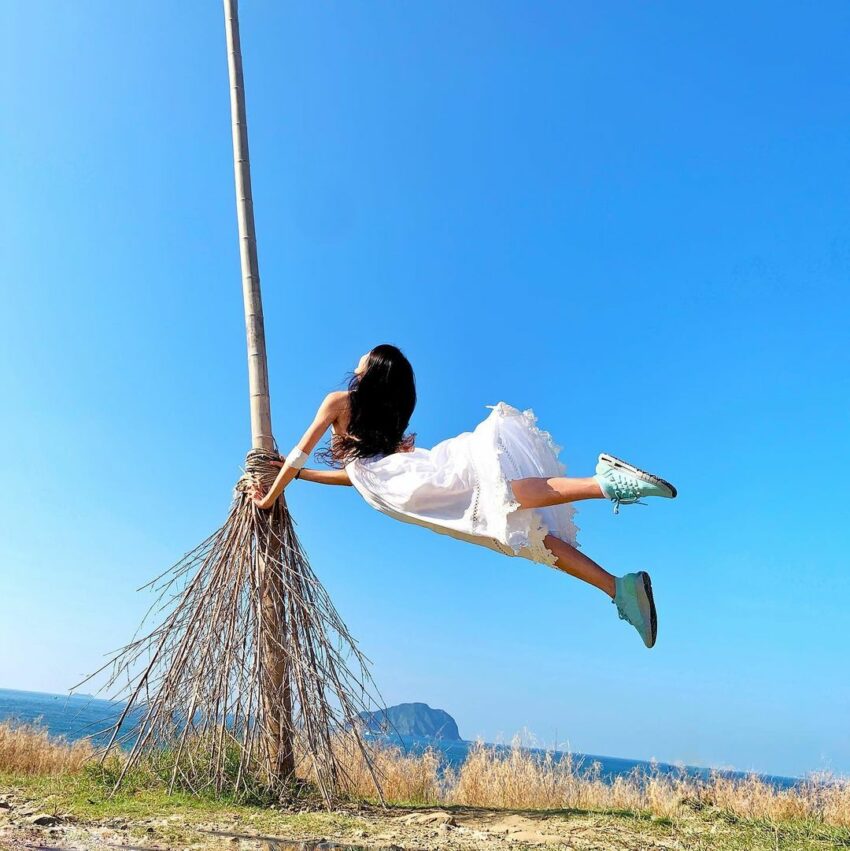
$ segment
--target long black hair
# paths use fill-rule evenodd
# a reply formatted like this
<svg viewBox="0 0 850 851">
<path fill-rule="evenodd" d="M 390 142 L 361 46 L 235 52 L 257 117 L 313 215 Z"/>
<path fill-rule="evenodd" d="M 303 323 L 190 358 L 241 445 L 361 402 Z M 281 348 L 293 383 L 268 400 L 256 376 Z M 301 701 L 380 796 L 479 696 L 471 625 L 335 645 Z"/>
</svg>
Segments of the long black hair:
<svg viewBox="0 0 850 851">
<path fill-rule="evenodd" d="M 415 434 L 404 434 L 416 404 L 415 376 L 410 362 L 395 345 L 382 344 L 370 350 L 364 370 L 361 375 L 352 375 L 348 385 L 351 414 L 347 434 L 333 434 L 329 446 L 316 454 L 333 467 L 341 467 L 355 459 L 408 451 L 413 448 Z"/>
</svg>

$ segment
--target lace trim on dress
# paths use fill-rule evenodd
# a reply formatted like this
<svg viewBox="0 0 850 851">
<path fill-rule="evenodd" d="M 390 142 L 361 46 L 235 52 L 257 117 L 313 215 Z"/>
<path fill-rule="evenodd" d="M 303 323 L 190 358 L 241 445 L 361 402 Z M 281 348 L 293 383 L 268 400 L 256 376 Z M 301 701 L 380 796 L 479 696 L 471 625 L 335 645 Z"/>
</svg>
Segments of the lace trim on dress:
<svg viewBox="0 0 850 851">
<path fill-rule="evenodd" d="M 491 507 L 505 520 L 505 539 L 515 555 L 519 555 L 521 550 L 527 549 L 530 560 L 556 567 L 556 556 L 549 550 L 544 541 L 550 530 L 540 513 L 535 509 L 523 509 L 514 494 L 501 459 L 505 456 L 515 472 L 514 478 L 524 477 L 506 445 L 499 435 L 496 446 L 499 472 L 494 496 L 496 504 Z M 557 464 L 559 475 L 564 475 L 567 467 L 557 458 L 562 447 L 555 443 L 550 433 L 536 426 L 537 418 L 532 409 L 520 410 L 500 401 L 497 405 L 487 405 L 502 417 L 513 416 L 523 416 L 527 430 L 551 452 Z"/>
</svg>

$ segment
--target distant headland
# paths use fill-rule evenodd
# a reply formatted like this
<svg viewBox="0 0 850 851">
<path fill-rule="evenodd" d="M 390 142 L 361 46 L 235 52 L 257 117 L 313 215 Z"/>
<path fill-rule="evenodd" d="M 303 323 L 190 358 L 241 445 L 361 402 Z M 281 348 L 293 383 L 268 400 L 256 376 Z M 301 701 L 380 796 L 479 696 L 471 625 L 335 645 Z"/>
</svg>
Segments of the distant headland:
<svg viewBox="0 0 850 851">
<path fill-rule="evenodd" d="M 432 708 L 424 703 L 416 702 L 414 703 L 404 703 L 373 712 L 363 712 L 360 717 L 365 721 L 368 730 L 375 733 L 396 733 L 402 736 L 439 739 L 445 741 L 461 741 L 457 723 L 445 710 Z"/>
</svg>

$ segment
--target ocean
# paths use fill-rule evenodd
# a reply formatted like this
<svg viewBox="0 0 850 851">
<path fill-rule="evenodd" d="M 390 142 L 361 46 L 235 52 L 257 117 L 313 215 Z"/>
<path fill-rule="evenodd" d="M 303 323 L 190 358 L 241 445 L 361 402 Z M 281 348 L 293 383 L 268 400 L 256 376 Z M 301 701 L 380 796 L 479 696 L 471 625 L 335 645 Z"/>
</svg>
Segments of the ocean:
<svg viewBox="0 0 850 851">
<path fill-rule="evenodd" d="M 4 689 L 0 689 L 0 721 L 11 720 L 22 723 L 39 723 L 55 736 L 63 736 L 70 741 L 91 736 L 95 744 L 105 744 L 106 738 L 104 731 L 123 709 L 123 704 L 100 699 L 87 695 L 55 695 Z M 695 777 L 707 777 L 712 770 L 694 766 L 682 766 L 605 756 L 573 753 L 573 757 L 586 765 L 598 763 L 602 778 L 608 780 L 627 775 L 635 769 L 652 770 L 672 774 L 683 772 Z M 414 739 L 396 736 L 392 740 L 414 754 L 429 746 L 436 747 L 443 753 L 448 764 L 456 768 L 462 764 L 474 743 L 466 741 L 447 741 Z M 760 774 L 762 779 L 779 788 L 792 788 L 800 779 Z M 743 772 L 723 771 L 724 776 L 744 778 Z M 559 752 L 555 753 L 556 759 L 564 755 Z M 503 744 L 494 747 L 507 749 Z"/>
</svg>

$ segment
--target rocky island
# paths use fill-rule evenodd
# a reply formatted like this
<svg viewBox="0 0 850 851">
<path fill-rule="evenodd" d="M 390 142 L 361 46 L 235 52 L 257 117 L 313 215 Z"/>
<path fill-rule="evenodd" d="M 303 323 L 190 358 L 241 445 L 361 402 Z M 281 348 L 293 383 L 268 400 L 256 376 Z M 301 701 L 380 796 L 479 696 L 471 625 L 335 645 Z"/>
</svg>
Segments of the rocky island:
<svg viewBox="0 0 850 851">
<path fill-rule="evenodd" d="M 361 713 L 361 717 L 365 722 L 368 730 L 375 733 L 385 733 L 418 738 L 432 738 L 447 741 L 461 741 L 457 725 L 454 719 L 444 710 L 432 708 L 423 702 L 398 704 L 379 711 Z"/>
</svg>

